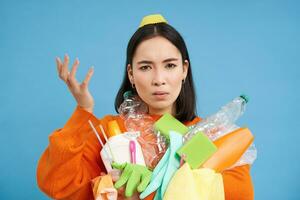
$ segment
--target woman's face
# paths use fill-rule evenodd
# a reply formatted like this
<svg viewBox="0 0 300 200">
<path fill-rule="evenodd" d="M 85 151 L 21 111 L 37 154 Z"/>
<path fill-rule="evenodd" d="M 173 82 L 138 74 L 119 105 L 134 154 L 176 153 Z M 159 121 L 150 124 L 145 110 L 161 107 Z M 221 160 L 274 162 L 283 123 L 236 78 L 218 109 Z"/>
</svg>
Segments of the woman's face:
<svg viewBox="0 0 300 200">
<path fill-rule="evenodd" d="M 182 80 L 186 79 L 189 64 L 187 60 L 183 63 L 180 51 L 169 41 L 163 37 L 159 36 L 141 42 L 138 46 L 133 57 L 132 66 L 128 65 L 127 69 L 129 78 L 131 83 L 134 84 L 138 94 L 143 101 L 149 106 L 149 114 L 156 114 L 161 115 L 165 113 L 175 114 L 175 102 L 181 90 L 182 84 Z"/>
</svg>

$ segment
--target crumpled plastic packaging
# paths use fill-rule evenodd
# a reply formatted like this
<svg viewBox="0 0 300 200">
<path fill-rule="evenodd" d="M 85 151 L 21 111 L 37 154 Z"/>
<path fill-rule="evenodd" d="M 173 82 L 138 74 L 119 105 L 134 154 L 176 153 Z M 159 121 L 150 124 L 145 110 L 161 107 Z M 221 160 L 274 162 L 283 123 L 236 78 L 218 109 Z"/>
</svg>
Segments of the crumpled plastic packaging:
<svg viewBox="0 0 300 200">
<path fill-rule="evenodd" d="M 160 160 L 164 154 L 167 148 L 167 144 L 163 136 L 161 136 L 157 131 L 156 133 L 153 127 L 154 121 L 151 116 L 147 114 L 148 108 L 146 104 L 136 95 L 131 94 L 126 97 L 120 106 L 118 110 L 119 114 L 124 120 L 127 131 L 140 131 L 140 135 L 137 139 L 142 148 L 144 158 L 147 168 L 154 169 L 157 164 Z"/>
<path fill-rule="evenodd" d="M 92 184 L 93 193 L 94 197 L 95 200 L 117 200 L 118 198 L 118 193 L 116 189 L 114 188 L 112 178 L 110 175 L 102 175 L 104 176 L 99 176 L 93 179 L 91 184 Z"/>
<path fill-rule="evenodd" d="M 221 107 L 219 111 L 205 118 L 195 125 L 191 127 L 188 133 L 184 137 L 185 142 L 192 138 L 194 134 L 200 131 L 206 135 L 213 141 L 239 128 L 235 123 L 243 114 L 245 111 L 246 106 L 249 100 L 249 98 L 245 95 L 240 95 L 228 103 Z M 253 164 L 257 157 L 257 151 L 253 142 L 246 151 L 238 161 L 233 165 L 230 168 L 247 164 Z"/>
</svg>

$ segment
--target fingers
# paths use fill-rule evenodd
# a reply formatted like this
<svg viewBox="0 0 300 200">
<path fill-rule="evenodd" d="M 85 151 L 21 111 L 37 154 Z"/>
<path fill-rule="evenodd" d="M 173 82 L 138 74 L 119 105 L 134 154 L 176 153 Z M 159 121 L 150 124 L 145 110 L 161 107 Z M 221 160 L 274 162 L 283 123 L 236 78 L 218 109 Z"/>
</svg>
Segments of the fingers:
<svg viewBox="0 0 300 200">
<path fill-rule="evenodd" d="M 126 166 L 127 163 L 124 163 L 120 164 L 116 162 L 114 162 L 110 165 L 115 169 L 123 170 Z"/>
<path fill-rule="evenodd" d="M 76 73 L 79 66 L 79 60 L 80 59 L 76 58 L 72 66 L 71 73 L 68 69 L 69 62 L 70 59 L 68 55 L 66 54 L 65 54 L 63 63 L 58 56 L 56 59 L 57 70 L 60 78 L 67 83 L 68 86 L 71 86 L 78 85 L 78 81 L 76 79 Z M 82 86 L 87 87 L 92 76 L 94 72 L 94 67 L 92 66 L 89 70 L 85 78 L 82 83 Z"/>
<path fill-rule="evenodd" d="M 62 65 L 62 63 L 59 57 L 56 57 L 57 71 L 60 76 Z"/>
<path fill-rule="evenodd" d="M 111 175 L 113 182 L 117 182 L 115 181 L 119 180 L 121 173 L 121 171 L 117 169 L 111 169 L 113 170 L 109 171 L 110 176 Z"/>
<path fill-rule="evenodd" d="M 137 189 L 137 191 L 141 193 L 142 192 L 144 191 L 150 182 L 151 178 L 151 173 L 145 173 L 147 174 L 143 174 L 141 178 L 141 182 L 138 186 Z"/>
<path fill-rule="evenodd" d="M 64 81 L 66 82 L 69 74 L 68 67 L 69 62 L 69 58 L 67 54 L 64 57 L 64 62 L 61 61 L 59 57 L 56 57 L 57 70 L 60 78 Z"/>
<path fill-rule="evenodd" d="M 133 171 L 132 174 L 128 180 L 127 184 L 126 185 L 125 196 L 127 197 L 131 197 L 133 194 L 135 192 L 140 180 L 140 175 L 137 171 Z"/>
<path fill-rule="evenodd" d="M 68 81 L 72 84 L 71 85 L 79 84 L 78 83 L 76 79 L 76 73 L 79 65 L 79 61 L 77 57 L 74 62 L 70 73 L 68 77 Z"/>
<path fill-rule="evenodd" d="M 124 169 L 120 178 L 115 184 L 116 185 L 114 185 L 116 189 L 117 189 L 124 185 L 127 181 L 131 175 L 132 173 L 132 168 L 128 167 L 124 167 L 126 168 Z"/>
<path fill-rule="evenodd" d="M 94 71 L 94 67 L 92 66 L 89 70 L 83 82 L 82 83 L 83 86 L 87 86 L 88 85 L 90 80 L 92 76 Z"/>
<path fill-rule="evenodd" d="M 64 57 L 64 62 L 62 66 L 61 72 L 62 76 L 64 79 L 66 81 L 69 74 L 68 66 L 69 64 L 69 56 L 66 54 Z"/>
</svg>

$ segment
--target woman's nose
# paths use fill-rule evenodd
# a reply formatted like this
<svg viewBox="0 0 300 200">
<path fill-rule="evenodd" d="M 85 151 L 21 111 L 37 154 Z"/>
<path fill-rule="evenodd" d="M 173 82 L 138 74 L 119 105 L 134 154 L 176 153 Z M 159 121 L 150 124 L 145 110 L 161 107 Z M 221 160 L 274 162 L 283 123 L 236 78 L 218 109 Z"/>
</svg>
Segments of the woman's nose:
<svg viewBox="0 0 300 200">
<path fill-rule="evenodd" d="M 165 85 L 165 82 L 154 82 L 154 84 L 152 85 L 156 86 Z"/>
<path fill-rule="evenodd" d="M 153 74 L 152 85 L 156 86 L 165 85 L 166 82 L 165 81 L 163 73 L 158 70 Z"/>
</svg>

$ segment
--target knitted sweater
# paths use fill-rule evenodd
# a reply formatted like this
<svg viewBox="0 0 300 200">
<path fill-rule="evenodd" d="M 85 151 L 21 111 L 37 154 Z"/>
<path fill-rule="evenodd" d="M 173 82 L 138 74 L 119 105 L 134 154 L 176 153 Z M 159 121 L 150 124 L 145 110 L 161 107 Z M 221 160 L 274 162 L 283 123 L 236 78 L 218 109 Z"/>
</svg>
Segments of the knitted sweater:
<svg viewBox="0 0 300 200">
<path fill-rule="evenodd" d="M 106 172 L 104 165 L 100 157 L 100 153 L 101 147 L 87 120 L 91 120 L 96 128 L 101 124 L 107 133 L 107 126 L 109 121 L 116 120 L 122 132 L 126 131 L 123 119 L 118 115 L 108 115 L 99 120 L 92 114 L 77 106 L 74 112 L 63 128 L 56 129 L 49 137 L 49 144 L 39 160 L 37 171 L 37 181 L 38 185 L 42 191 L 52 198 L 56 199 L 75 200 L 88 200 L 93 199 L 93 195 L 91 185 L 91 180 L 100 175 L 100 172 Z M 250 200 L 254 199 L 254 195 L 252 182 L 250 174 L 250 165 L 245 165 L 228 170 L 222 173 L 224 185 L 225 197 L 226 200 Z M 194 120 L 183 123 L 188 126 L 195 124 L 201 120 L 198 116 Z M 159 116 L 152 116 L 155 120 L 159 120 Z M 150 195 L 148 199 L 152 199 L 153 195 Z M 100 136 L 103 141 L 106 140 Z"/>
</svg>

